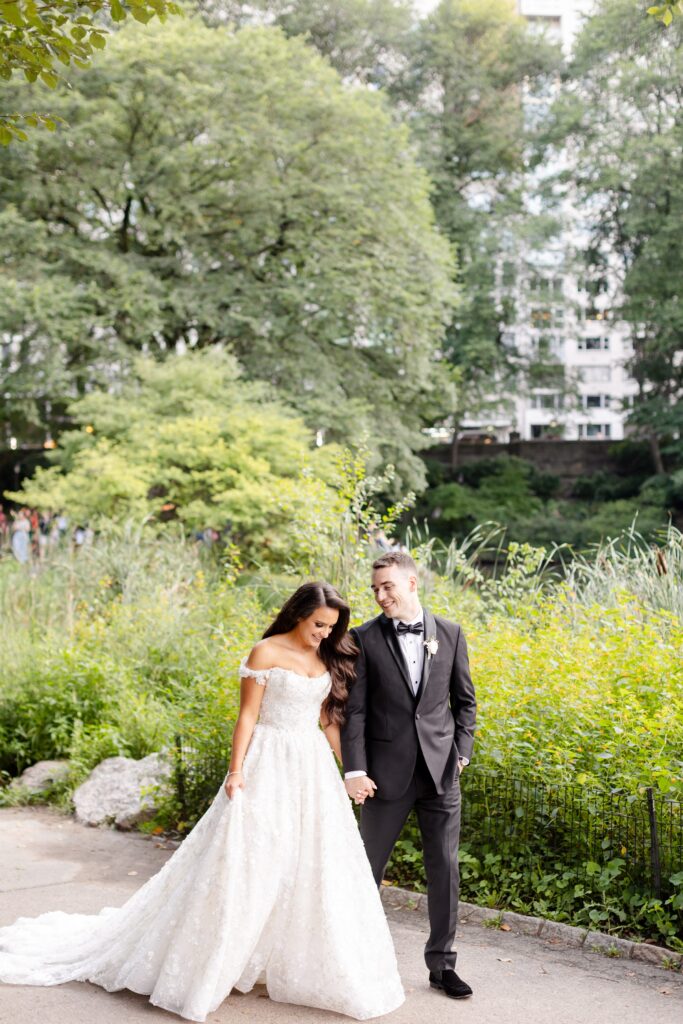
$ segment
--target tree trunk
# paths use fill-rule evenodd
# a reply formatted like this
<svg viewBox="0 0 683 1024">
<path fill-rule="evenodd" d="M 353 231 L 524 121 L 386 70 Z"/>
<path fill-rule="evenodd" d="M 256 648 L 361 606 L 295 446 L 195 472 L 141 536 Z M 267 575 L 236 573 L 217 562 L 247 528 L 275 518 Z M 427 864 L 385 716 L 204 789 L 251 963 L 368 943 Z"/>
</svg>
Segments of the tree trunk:
<svg viewBox="0 0 683 1024">
<path fill-rule="evenodd" d="M 459 463 L 459 451 L 460 441 L 459 434 L 460 432 L 457 426 L 454 429 L 453 438 L 451 444 L 451 454 L 450 465 L 451 471 L 455 471 Z"/>
<path fill-rule="evenodd" d="M 654 467 L 657 474 L 660 475 L 665 474 L 666 470 L 664 465 L 658 437 L 653 430 L 648 436 L 648 439 Z"/>
</svg>

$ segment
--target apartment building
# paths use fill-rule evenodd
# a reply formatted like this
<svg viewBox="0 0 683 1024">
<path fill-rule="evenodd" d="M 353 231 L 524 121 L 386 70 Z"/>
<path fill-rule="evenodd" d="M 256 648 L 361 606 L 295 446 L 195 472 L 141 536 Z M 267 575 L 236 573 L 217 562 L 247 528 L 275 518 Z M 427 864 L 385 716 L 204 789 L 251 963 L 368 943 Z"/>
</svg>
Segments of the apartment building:
<svg viewBox="0 0 683 1024">
<path fill-rule="evenodd" d="M 588 265 L 584 259 L 590 244 L 590 214 L 570 192 L 562 200 L 559 212 L 561 231 L 550 240 L 519 253 L 501 268 L 501 289 L 514 296 L 514 322 L 508 323 L 502 339 L 519 353 L 522 364 L 539 362 L 538 385 L 522 388 L 487 419 L 464 421 L 463 435 L 486 435 L 498 441 L 550 438 L 620 440 L 624 435 L 626 415 L 638 388 L 624 367 L 632 351 L 629 327 L 614 315 L 619 302 L 619 279 L 615 260 L 604 254 L 602 265 Z M 535 27 L 556 39 L 568 53 L 593 0 L 518 0 L 520 13 Z M 529 180 L 527 202 L 531 213 L 540 208 L 536 196 L 543 179 L 571 166 L 571 154 L 564 152 L 552 166 L 541 167 Z M 543 91 L 524 95 L 525 112 L 529 118 L 541 118 L 552 101 L 555 86 L 551 85 Z"/>
</svg>

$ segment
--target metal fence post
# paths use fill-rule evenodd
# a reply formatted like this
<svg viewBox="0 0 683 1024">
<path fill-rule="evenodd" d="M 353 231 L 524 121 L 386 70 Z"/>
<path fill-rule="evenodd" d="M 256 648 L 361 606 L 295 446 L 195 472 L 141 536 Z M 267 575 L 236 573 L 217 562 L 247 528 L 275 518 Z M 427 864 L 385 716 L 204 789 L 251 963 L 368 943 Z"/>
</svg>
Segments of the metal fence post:
<svg viewBox="0 0 683 1024">
<path fill-rule="evenodd" d="M 182 751 L 182 738 L 178 733 L 175 737 L 176 761 L 176 767 L 175 776 L 177 793 L 183 819 L 187 818 L 186 797 L 184 771 Z"/>
<path fill-rule="evenodd" d="M 661 872 L 659 842 L 654 795 L 653 787 L 647 787 L 646 792 L 649 818 L 650 832 L 650 855 L 652 875 L 654 894 L 657 898 L 661 898 Z"/>
</svg>

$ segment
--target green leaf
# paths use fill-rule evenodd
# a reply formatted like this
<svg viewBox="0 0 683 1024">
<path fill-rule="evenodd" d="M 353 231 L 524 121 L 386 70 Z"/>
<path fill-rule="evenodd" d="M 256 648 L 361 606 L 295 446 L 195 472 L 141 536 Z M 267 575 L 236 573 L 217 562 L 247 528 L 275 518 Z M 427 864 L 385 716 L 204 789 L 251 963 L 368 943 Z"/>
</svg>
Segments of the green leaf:
<svg viewBox="0 0 683 1024">
<path fill-rule="evenodd" d="M 3 2 L 0 6 L 3 20 L 18 28 L 24 28 L 25 22 L 17 3 L 13 2 Z"/>
<path fill-rule="evenodd" d="M 40 77 L 44 84 L 48 86 L 51 89 L 55 89 L 59 81 L 57 74 L 51 71 L 40 71 Z"/>
</svg>

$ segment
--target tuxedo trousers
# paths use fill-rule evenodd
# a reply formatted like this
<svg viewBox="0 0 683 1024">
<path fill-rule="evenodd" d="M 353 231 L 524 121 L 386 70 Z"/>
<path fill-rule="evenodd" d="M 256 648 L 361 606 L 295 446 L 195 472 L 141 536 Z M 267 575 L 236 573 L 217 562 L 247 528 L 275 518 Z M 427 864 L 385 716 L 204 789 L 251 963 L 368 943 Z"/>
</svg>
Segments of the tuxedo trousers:
<svg viewBox="0 0 683 1024">
<path fill-rule="evenodd" d="M 409 789 L 399 799 L 383 800 L 379 792 L 365 802 L 361 810 L 361 834 L 377 886 L 381 883 L 394 846 L 411 811 L 415 811 L 422 839 L 424 864 L 426 876 L 430 933 L 424 951 L 427 968 L 432 971 L 454 968 L 457 954 L 453 947 L 457 924 L 459 889 L 458 849 L 461 813 L 459 770 L 456 765 L 453 784 L 439 795 L 420 750 Z"/>
</svg>

